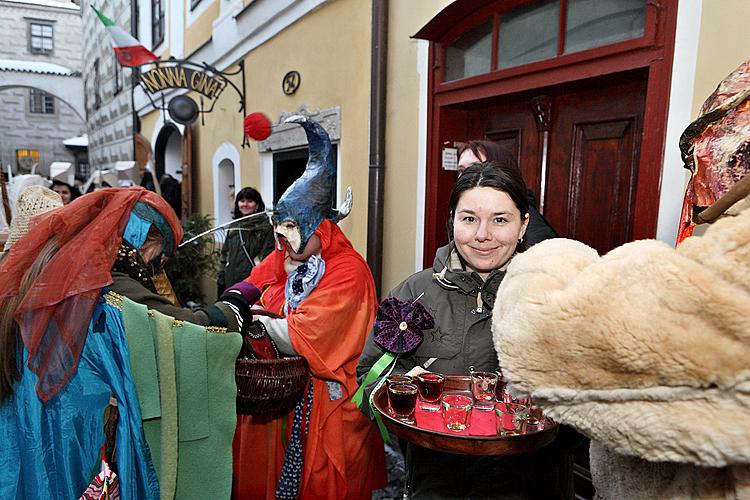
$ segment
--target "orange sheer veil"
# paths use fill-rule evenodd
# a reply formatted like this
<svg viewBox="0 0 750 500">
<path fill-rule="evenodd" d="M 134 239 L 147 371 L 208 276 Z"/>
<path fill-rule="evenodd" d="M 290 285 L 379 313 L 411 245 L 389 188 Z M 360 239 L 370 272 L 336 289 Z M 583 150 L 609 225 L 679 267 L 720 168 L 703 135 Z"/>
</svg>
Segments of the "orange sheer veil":
<svg viewBox="0 0 750 500">
<path fill-rule="evenodd" d="M 19 327 L 21 338 L 28 352 L 27 366 L 38 376 L 36 391 L 42 401 L 47 402 L 60 391 L 75 372 L 85 339 L 88 326 L 102 288 L 112 283 L 111 270 L 121 243 L 123 232 L 135 203 L 141 201 L 153 207 L 165 220 L 173 234 L 174 251 L 182 236 L 182 229 L 173 210 L 162 197 L 141 187 L 104 189 L 83 196 L 62 208 L 34 217 L 30 232 L 16 243 L 0 265 L 3 287 L 0 291 L 0 302 L 17 295 L 22 277 L 36 259 L 40 251 L 49 240 L 57 238 L 59 249 L 37 277 L 15 311 L 14 317 Z"/>
</svg>

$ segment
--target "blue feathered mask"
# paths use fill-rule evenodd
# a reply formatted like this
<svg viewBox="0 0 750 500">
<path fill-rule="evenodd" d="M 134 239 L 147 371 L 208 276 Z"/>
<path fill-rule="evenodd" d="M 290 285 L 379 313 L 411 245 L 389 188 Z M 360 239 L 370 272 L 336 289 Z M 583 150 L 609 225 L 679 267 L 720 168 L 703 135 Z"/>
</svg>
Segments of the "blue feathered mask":
<svg viewBox="0 0 750 500">
<path fill-rule="evenodd" d="M 308 241 L 323 220 L 330 219 L 335 223 L 347 216 L 351 210 L 352 200 L 351 187 L 347 191 L 344 202 L 338 210 L 333 208 L 332 191 L 336 178 L 336 174 L 331 144 L 329 136 L 322 126 L 309 118 L 299 115 L 295 115 L 286 119 L 284 123 L 296 123 L 303 127 L 308 140 L 309 156 L 305 171 L 283 194 L 274 209 L 272 217 L 275 232 L 283 236 L 295 253 L 302 253 Z"/>
</svg>

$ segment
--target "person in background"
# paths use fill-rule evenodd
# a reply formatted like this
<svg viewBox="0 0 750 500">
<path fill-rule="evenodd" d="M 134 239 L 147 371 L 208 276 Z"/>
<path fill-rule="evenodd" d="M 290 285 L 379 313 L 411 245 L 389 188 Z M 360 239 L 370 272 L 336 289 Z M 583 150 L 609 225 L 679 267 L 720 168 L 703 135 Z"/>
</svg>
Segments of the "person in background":
<svg viewBox="0 0 750 500">
<path fill-rule="evenodd" d="M 64 182 L 57 180 L 52 181 L 51 189 L 59 194 L 63 201 L 63 204 L 66 205 L 77 198 L 82 195 L 76 186 L 72 186 Z"/>
<path fill-rule="evenodd" d="M 181 183 L 169 174 L 164 173 L 160 180 L 160 187 L 161 195 L 169 204 L 173 209 L 179 218 L 181 216 L 182 208 L 182 202 Z"/>
<path fill-rule="evenodd" d="M 0 254 L 0 261 L 8 254 L 12 246 L 29 231 L 31 218 L 37 215 L 62 207 L 63 203 L 61 197 L 56 193 L 49 189 L 42 186 L 33 185 L 27 187 L 20 193 L 16 202 L 15 213 L 10 225 L 8 239 L 3 250 Z"/>
<path fill-rule="evenodd" d="M 432 318 L 434 326 L 423 331 L 423 340 L 417 347 L 398 357 L 392 373 L 415 376 L 428 370 L 447 375 L 468 375 L 471 366 L 478 371 L 495 371 L 500 368 L 491 333 L 492 313 L 497 289 L 513 257 L 524 246 L 521 242 L 529 224 L 529 206 L 525 185 L 516 167 L 496 162 L 481 162 L 468 167 L 458 179 L 449 197 L 449 217 L 453 220 L 451 242 L 437 251 L 433 267 L 412 275 L 394 289 L 390 296 L 407 303 L 418 301 Z M 444 453 L 409 444 L 407 452 L 408 483 L 405 498 L 439 498 L 572 499 L 572 457 L 568 452 L 551 445 L 531 453 L 506 457 L 472 456 Z M 386 351 L 376 343 L 374 328 L 368 339 L 357 367 L 357 378 L 361 385 L 365 376 Z M 376 385 L 376 381 L 365 387 L 365 402 Z M 372 419 L 369 404 L 361 404 L 361 410 Z"/>
<path fill-rule="evenodd" d="M 74 183 L 74 187 L 79 190 L 80 193 L 83 193 L 83 188 L 87 180 L 82 174 L 80 174 L 76 173 L 74 179 L 75 179 Z"/>
<path fill-rule="evenodd" d="M 217 296 L 221 295 L 227 286 L 243 280 L 247 278 L 255 265 L 264 259 L 273 250 L 275 242 L 273 234 L 273 229 L 267 217 L 259 216 L 243 220 L 231 225 L 227 230 L 227 236 L 221 250 L 220 263 L 217 279 Z M 265 206 L 261 194 L 255 189 L 251 187 L 244 187 L 235 198 L 233 219 L 238 219 L 251 214 L 265 211 Z"/>
<path fill-rule="evenodd" d="M 474 140 L 460 144 L 458 152 L 459 156 L 458 167 L 459 176 L 469 166 L 477 162 L 494 161 L 512 166 L 518 170 L 517 160 L 509 152 L 493 141 L 485 140 Z M 536 206 L 537 203 L 532 190 L 528 190 L 527 195 L 529 203 L 529 225 L 525 237 L 525 243 L 530 246 L 544 240 L 559 237 L 556 232 L 538 210 Z"/>
</svg>

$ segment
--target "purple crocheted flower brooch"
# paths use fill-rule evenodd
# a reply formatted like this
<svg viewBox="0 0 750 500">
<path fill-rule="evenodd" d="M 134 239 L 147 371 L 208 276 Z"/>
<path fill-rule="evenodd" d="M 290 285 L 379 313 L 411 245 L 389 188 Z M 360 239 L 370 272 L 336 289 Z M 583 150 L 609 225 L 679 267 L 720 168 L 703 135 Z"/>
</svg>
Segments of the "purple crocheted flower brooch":
<svg viewBox="0 0 750 500">
<path fill-rule="evenodd" d="M 384 300 L 379 307 L 375 323 L 375 334 L 374 339 L 376 343 L 388 352 L 400 354 L 412 351 L 418 347 L 423 341 L 423 335 L 422 330 L 434 328 L 434 321 L 432 317 L 423 305 L 416 301 L 401 301 L 393 296 Z"/>
</svg>

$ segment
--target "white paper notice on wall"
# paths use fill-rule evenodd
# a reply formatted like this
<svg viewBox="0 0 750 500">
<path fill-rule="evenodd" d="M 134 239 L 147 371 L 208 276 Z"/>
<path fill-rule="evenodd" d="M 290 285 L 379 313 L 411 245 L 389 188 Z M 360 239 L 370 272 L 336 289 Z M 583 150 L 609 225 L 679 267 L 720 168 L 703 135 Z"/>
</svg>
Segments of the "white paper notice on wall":
<svg viewBox="0 0 750 500">
<path fill-rule="evenodd" d="M 442 169 L 450 171 L 458 171 L 458 149 L 451 147 L 444 147 L 442 150 Z"/>
</svg>

